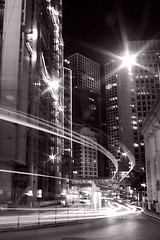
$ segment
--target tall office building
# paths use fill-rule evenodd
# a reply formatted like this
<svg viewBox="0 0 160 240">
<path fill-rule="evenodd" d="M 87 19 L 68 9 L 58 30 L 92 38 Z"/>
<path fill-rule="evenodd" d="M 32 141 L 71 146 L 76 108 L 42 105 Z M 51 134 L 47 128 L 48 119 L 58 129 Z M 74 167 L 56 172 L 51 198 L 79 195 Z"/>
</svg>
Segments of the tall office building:
<svg viewBox="0 0 160 240">
<path fill-rule="evenodd" d="M 98 177 L 98 169 L 97 154 L 97 150 L 96 148 L 92 148 L 88 146 L 82 145 L 84 144 L 73 143 L 73 150 L 74 162 L 74 166 L 73 177 L 74 177 L 93 178 Z M 96 133 L 89 128 L 87 127 L 80 127 L 82 128 L 78 128 L 77 131 L 81 136 L 82 139 L 87 137 L 88 138 L 95 142 L 97 142 L 96 135 Z"/>
<path fill-rule="evenodd" d="M 88 58 L 78 53 L 75 53 L 67 58 L 70 63 L 69 65 L 72 70 L 72 82 L 73 106 L 73 110 L 72 114 L 73 118 L 73 129 L 78 126 L 79 123 L 79 128 L 85 126 L 91 129 L 97 134 L 97 141 L 100 143 L 101 134 L 100 136 L 101 125 L 101 93 L 100 70 L 100 65 Z M 98 161 L 98 166 L 99 176 L 103 175 L 102 174 L 103 168 L 103 161 L 99 154 L 98 156 L 99 160 Z M 74 159 L 74 154 L 73 157 Z"/>
<path fill-rule="evenodd" d="M 122 63 L 120 60 L 114 59 L 105 64 L 105 74 L 106 96 L 107 125 L 108 135 L 108 148 L 111 153 L 113 153 L 119 162 L 119 167 L 120 171 L 128 171 L 129 169 L 127 154 L 122 146 L 126 146 L 132 153 L 135 157 L 135 171 L 143 171 L 145 164 L 145 158 L 144 141 L 141 132 L 141 128 L 144 121 L 152 106 L 155 101 L 160 88 L 159 79 L 160 44 L 160 40 L 154 40 L 152 41 L 134 41 L 128 42 L 128 46 L 130 54 L 136 54 L 136 64 L 131 67 L 132 68 L 130 72 L 126 67 L 119 69 L 119 67 Z M 110 164 L 110 175 L 114 171 L 112 164 Z"/>
<path fill-rule="evenodd" d="M 100 118 L 100 96 L 101 92 L 100 87 L 100 67 L 97 63 L 78 53 L 76 53 L 66 58 L 68 59 L 70 63 L 69 65 L 72 70 L 73 78 L 72 76 L 73 88 L 73 121 L 81 124 L 85 123 L 91 126 L 95 127 L 99 126 Z"/>
<path fill-rule="evenodd" d="M 43 130 L 39 131 L 35 129 L 43 125 L 38 123 L 39 118 L 63 128 L 64 121 L 59 106 L 64 104 L 63 79 L 63 51 L 62 28 L 62 0 L 55 1 L 49 0 L 6 0 L 1 2 L 0 20 L 1 24 L 1 68 L 0 91 L 1 108 L 21 113 L 26 123 L 31 122 L 38 125 L 34 128 L 29 128 L 18 123 L 5 122 L 1 120 L 0 129 L 1 133 L 0 144 L 0 168 L 5 171 L 0 175 L 0 201 L 7 203 L 12 201 L 12 204 L 27 204 L 30 206 L 36 206 L 38 196 L 42 200 L 54 199 L 56 195 L 60 192 L 61 182 L 53 176 L 61 177 L 60 167 L 62 158 L 61 154 L 63 145 L 63 139 L 47 133 Z M 39 177 L 38 174 L 48 175 L 51 177 Z M 54 129 L 57 134 L 61 133 L 61 129 Z M 29 119 L 25 116 L 32 116 L 34 120 Z M 19 173 L 23 171 L 25 175 Z M 5 170 L 9 171 L 7 174 Z"/>
</svg>

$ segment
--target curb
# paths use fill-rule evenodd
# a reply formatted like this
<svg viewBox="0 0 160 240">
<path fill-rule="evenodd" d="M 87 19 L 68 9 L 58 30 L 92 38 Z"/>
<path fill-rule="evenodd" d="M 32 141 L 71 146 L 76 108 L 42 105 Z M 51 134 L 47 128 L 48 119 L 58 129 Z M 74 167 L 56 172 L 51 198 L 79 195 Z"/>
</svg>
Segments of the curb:
<svg viewBox="0 0 160 240">
<path fill-rule="evenodd" d="M 160 221 L 160 214 L 156 213 L 157 212 L 148 211 L 144 210 L 143 213 L 143 214 L 148 216 L 159 221 Z M 157 214 L 158 214 L 158 215 L 157 216 Z"/>
<path fill-rule="evenodd" d="M 85 219 L 87 220 L 79 220 L 75 221 L 75 220 L 73 221 L 61 223 L 48 223 L 40 225 L 32 226 L 24 226 L 17 228 L 8 228 L 0 229 L 0 233 L 3 232 L 19 231 L 29 230 L 36 229 L 48 228 L 53 227 L 58 227 L 78 224 L 82 224 L 88 222 L 90 222 L 96 220 L 96 219 L 89 220 Z"/>
</svg>

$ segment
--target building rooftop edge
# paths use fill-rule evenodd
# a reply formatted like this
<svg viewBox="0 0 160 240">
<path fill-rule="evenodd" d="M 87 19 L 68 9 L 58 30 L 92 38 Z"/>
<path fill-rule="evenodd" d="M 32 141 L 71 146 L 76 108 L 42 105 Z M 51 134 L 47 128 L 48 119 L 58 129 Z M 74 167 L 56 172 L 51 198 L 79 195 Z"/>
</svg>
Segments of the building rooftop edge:
<svg viewBox="0 0 160 240">
<path fill-rule="evenodd" d="M 70 55 L 65 58 L 68 58 L 73 57 L 75 55 L 79 55 L 89 60 L 90 61 L 91 61 L 99 66 L 101 65 L 88 57 L 84 56 L 84 55 L 77 52 L 75 53 Z"/>
</svg>

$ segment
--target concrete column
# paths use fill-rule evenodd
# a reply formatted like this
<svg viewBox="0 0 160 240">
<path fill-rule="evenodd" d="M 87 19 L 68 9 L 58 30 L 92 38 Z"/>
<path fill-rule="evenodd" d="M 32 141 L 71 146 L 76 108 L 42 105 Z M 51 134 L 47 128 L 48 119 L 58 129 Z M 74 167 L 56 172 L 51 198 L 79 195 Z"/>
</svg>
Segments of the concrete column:
<svg viewBox="0 0 160 240">
<path fill-rule="evenodd" d="M 145 159 L 146 171 L 146 175 L 147 189 L 148 201 L 149 203 L 152 202 L 152 189 L 151 174 L 151 168 L 150 157 L 149 148 L 150 150 L 149 141 L 149 137 L 147 137 L 144 139 L 145 143 Z"/>
<path fill-rule="evenodd" d="M 158 198 L 158 202 L 160 205 L 160 130 L 158 129 L 156 129 L 155 134 L 155 151 L 156 155 L 155 159 L 156 165 L 157 181 L 156 182 L 157 186 Z"/>
<path fill-rule="evenodd" d="M 149 154 L 150 162 L 151 174 L 151 178 L 152 194 L 152 202 L 153 200 L 156 201 L 158 200 L 158 196 L 156 188 L 156 184 L 157 180 L 156 176 L 156 172 L 155 157 L 155 139 L 153 135 L 151 137 L 150 135 L 149 142 Z"/>
</svg>

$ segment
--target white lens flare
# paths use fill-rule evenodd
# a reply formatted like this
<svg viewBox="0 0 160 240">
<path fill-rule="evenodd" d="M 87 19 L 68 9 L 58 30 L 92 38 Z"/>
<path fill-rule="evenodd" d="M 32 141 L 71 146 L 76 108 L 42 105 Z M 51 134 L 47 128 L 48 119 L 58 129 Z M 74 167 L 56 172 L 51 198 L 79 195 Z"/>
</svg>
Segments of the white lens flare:
<svg viewBox="0 0 160 240">
<path fill-rule="evenodd" d="M 33 28 L 32 33 L 32 38 L 33 40 L 37 40 L 38 35 L 38 31 L 37 28 Z"/>
<path fill-rule="evenodd" d="M 131 55 L 129 52 L 125 52 L 127 53 L 121 58 L 122 62 L 122 67 L 127 67 L 129 71 L 131 71 L 131 67 L 136 64 L 136 55 Z"/>
<path fill-rule="evenodd" d="M 50 82 L 49 80 L 48 84 L 49 88 L 54 89 L 52 90 L 57 91 L 59 87 L 59 85 L 58 81 L 55 80 Z"/>
</svg>

